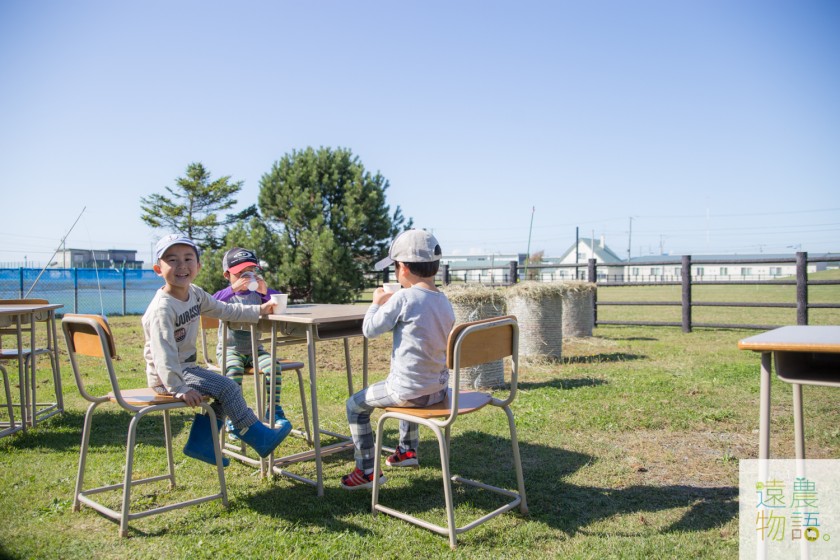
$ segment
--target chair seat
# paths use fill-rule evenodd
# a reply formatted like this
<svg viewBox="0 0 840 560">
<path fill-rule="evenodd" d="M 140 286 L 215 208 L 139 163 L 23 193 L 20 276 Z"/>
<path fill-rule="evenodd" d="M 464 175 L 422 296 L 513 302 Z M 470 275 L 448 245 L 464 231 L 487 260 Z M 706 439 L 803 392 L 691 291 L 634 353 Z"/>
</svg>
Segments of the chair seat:
<svg viewBox="0 0 840 560">
<path fill-rule="evenodd" d="M 17 359 L 19 355 L 16 348 L 10 348 L 6 349 L 0 349 L 0 359 Z M 33 353 L 38 354 L 44 354 L 49 352 L 50 350 L 46 348 L 36 348 L 34 352 L 29 348 L 22 348 L 20 355 L 26 356 L 27 357 Z"/>
<path fill-rule="evenodd" d="M 130 405 L 135 406 L 146 406 L 178 402 L 184 402 L 172 395 L 162 395 L 156 392 L 151 388 L 139 388 L 137 389 L 121 390 L 120 393 L 124 401 Z M 106 396 L 113 402 L 117 402 L 113 391 Z"/>
<path fill-rule="evenodd" d="M 420 418 L 436 418 L 449 416 L 451 412 L 451 390 L 448 390 L 447 395 L 444 400 L 436 404 L 421 408 L 407 407 L 386 407 L 384 411 L 391 412 L 395 412 L 413 416 Z M 458 414 L 466 414 L 480 409 L 487 405 L 492 399 L 492 395 L 482 392 L 464 392 L 459 393 L 458 404 Z"/>
</svg>

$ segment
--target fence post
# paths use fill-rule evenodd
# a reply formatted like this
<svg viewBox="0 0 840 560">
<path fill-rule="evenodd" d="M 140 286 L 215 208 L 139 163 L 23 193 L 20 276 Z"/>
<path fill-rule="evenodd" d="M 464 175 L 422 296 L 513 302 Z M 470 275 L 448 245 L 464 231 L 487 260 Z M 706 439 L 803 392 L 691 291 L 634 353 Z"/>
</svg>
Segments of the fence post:
<svg viewBox="0 0 840 560">
<path fill-rule="evenodd" d="M 123 316 L 127 315 L 127 293 L 126 270 L 125 266 L 122 271 L 122 314 Z"/>
<path fill-rule="evenodd" d="M 594 258 L 590 258 L 588 262 L 588 267 L 589 281 L 593 283 L 597 284 L 597 268 L 596 261 Z M 593 292 L 593 326 L 597 326 L 597 286 L 596 284 L 596 288 Z"/>
<path fill-rule="evenodd" d="M 510 273 L 510 284 L 515 285 L 518 281 L 518 270 L 517 265 L 518 265 L 517 261 L 511 260 L 509 265 Z"/>
<path fill-rule="evenodd" d="M 383 283 L 388 283 L 390 282 L 389 277 L 389 267 L 387 267 L 382 270 L 382 275 Z"/>
<path fill-rule="evenodd" d="M 442 281 L 444 286 L 448 286 L 450 283 L 450 275 L 449 264 L 443 264 L 442 267 Z"/>
<path fill-rule="evenodd" d="M 691 332 L 692 328 L 691 289 L 691 257 L 688 255 L 683 255 L 681 265 L 682 287 L 682 330 L 685 334 Z"/>
<path fill-rule="evenodd" d="M 24 268 L 20 266 L 19 271 L 19 298 L 23 299 L 24 295 Z"/>
<path fill-rule="evenodd" d="M 595 282 L 596 274 L 596 259 L 590 258 L 588 259 L 587 276 L 587 280 L 590 282 Z"/>
<path fill-rule="evenodd" d="M 796 293 L 797 325 L 808 325 L 808 289 L 807 266 L 807 252 L 796 252 Z"/>
</svg>

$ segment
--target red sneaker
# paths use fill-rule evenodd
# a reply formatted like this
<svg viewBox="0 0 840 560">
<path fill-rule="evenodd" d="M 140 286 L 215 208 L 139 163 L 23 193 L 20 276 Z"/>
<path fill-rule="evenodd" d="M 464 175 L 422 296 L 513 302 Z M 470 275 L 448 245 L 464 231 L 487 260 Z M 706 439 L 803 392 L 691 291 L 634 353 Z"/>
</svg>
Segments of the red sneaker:
<svg viewBox="0 0 840 560">
<path fill-rule="evenodd" d="M 405 451 L 400 447 L 398 447 L 395 453 L 389 456 L 386 460 L 386 464 L 390 467 L 417 467 L 420 465 L 415 451 L 410 449 Z"/>
<path fill-rule="evenodd" d="M 366 475 L 362 470 L 355 468 L 351 474 L 343 476 L 341 480 L 341 487 L 346 490 L 355 490 L 359 489 L 372 488 L 374 474 L 372 473 Z M 385 483 L 388 479 L 380 472 L 379 479 L 379 484 L 381 485 Z"/>
</svg>

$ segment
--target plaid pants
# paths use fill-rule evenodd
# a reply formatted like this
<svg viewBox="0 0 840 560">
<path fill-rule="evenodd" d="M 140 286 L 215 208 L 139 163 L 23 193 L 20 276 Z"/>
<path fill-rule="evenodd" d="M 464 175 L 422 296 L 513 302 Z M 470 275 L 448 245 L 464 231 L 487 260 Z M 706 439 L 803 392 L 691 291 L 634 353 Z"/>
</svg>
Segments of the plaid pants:
<svg viewBox="0 0 840 560">
<path fill-rule="evenodd" d="M 258 420 L 255 414 L 247 405 L 239 385 L 231 379 L 200 367 L 196 366 L 185 369 L 182 375 L 186 385 L 197 391 L 202 395 L 211 397 L 213 401 L 211 405 L 218 419 L 228 417 L 237 429 L 243 429 L 249 427 Z"/>
<path fill-rule="evenodd" d="M 351 396 L 346 402 L 346 411 L 352 438 L 355 446 L 354 453 L 357 468 L 364 471 L 373 469 L 375 445 L 370 419 L 370 415 L 374 409 L 392 406 L 409 407 L 423 407 L 440 402 L 445 398 L 446 390 L 444 389 L 432 394 L 409 400 L 403 400 L 392 394 L 386 389 L 385 382 L 381 381 L 373 384 Z M 419 443 L 419 424 L 401 420 L 399 428 L 400 437 L 399 444 L 404 450 L 411 449 L 417 450 Z"/>
</svg>

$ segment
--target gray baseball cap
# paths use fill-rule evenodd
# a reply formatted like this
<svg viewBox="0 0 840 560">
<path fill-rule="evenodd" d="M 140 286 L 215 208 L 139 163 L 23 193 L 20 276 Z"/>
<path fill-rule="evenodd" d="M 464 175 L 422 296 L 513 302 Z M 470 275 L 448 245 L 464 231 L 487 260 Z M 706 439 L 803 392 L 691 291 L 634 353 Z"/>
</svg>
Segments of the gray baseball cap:
<svg viewBox="0 0 840 560">
<path fill-rule="evenodd" d="M 167 250 L 173 245 L 182 244 L 190 246 L 195 250 L 197 256 L 200 256 L 200 250 L 194 242 L 183 234 L 176 233 L 174 234 L 170 234 L 165 236 L 158 241 L 155 248 L 156 259 L 159 260 Z"/>
<path fill-rule="evenodd" d="M 375 270 L 383 270 L 395 262 L 434 262 L 440 260 L 442 252 L 437 239 L 430 233 L 424 230 L 414 229 L 404 231 L 395 238 L 391 245 L 388 256 L 375 264 Z"/>
</svg>

